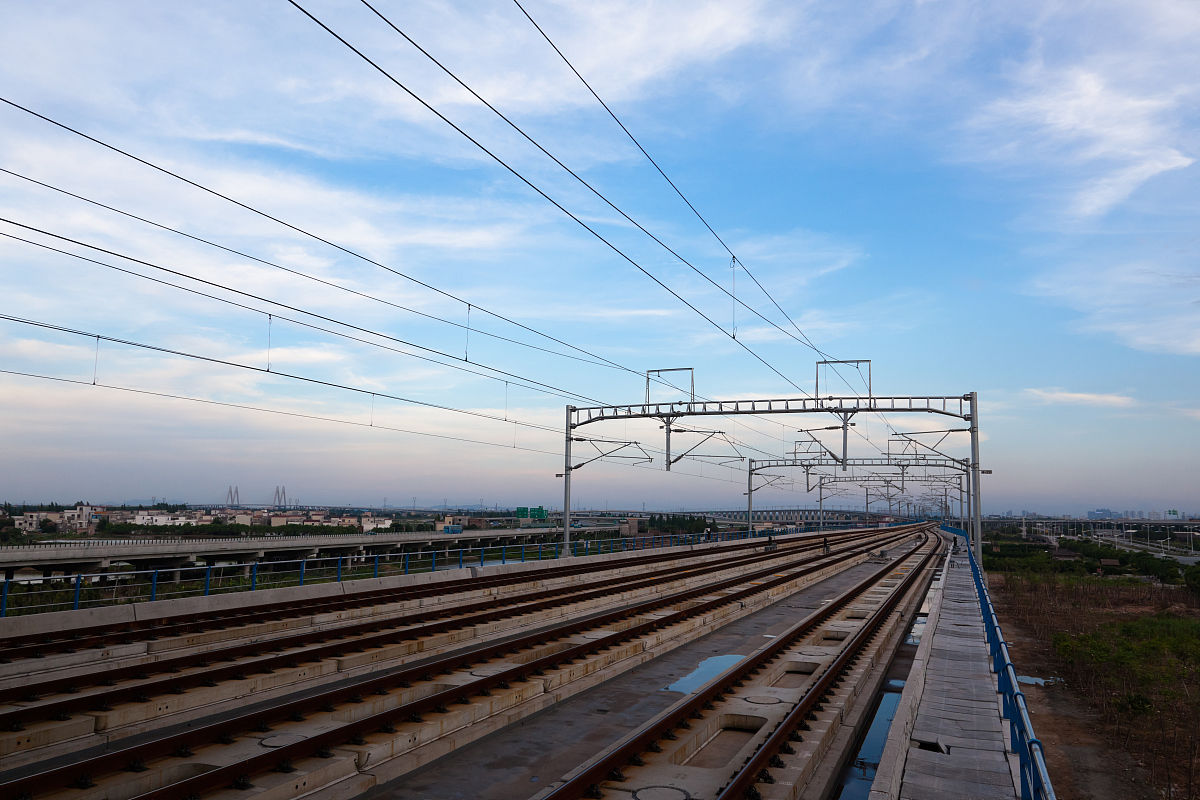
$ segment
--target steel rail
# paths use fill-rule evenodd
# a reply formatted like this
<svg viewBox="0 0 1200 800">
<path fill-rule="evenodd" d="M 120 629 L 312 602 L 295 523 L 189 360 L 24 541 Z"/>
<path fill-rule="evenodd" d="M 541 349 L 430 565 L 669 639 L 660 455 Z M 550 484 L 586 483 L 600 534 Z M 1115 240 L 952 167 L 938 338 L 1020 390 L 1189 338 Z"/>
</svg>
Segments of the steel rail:
<svg viewBox="0 0 1200 800">
<path fill-rule="evenodd" d="M 92 786 L 94 777 L 127 770 L 141 771 L 150 760 L 175 755 L 187 758 L 196 748 L 232 740 L 238 735 L 298 719 L 346 703 L 361 702 L 366 695 L 410 686 L 415 681 L 431 681 L 440 672 L 453 671 L 511 652 L 538 646 L 571 635 L 748 583 L 746 587 L 696 605 L 542 657 L 501 672 L 366 717 L 244 761 L 215 769 L 139 796 L 139 800 L 175 800 L 230 785 L 248 775 L 293 763 L 301 758 L 328 755 L 329 749 L 427 713 L 445 713 L 450 706 L 545 671 L 642 635 L 766 591 L 829 566 L 836 559 L 813 555 L 783 567 L 776 565 L 738 577 L 721 580 L 588 619 L 464 653 L 456 653 L 389 674 L 276 705 L 43 772 L 0 784 L 0 795 L 16 798 L 29 797 L 73 786 Z M 907 526 L 887 530 L 882 542 L 901 541 L 916 532 Z M 865 553 L 882 543 L 876 539 L 840 555 Z M 794 571 L 780 575 L 782 568 Z"/>
<path fill-rule="evenodd" d="M 159 617 L 90 628 L 86 635 L 47 640 L 42 634 L 0 638 L 0 662 L 97 647 L 113 643 L 129 643 L 131 634 L 143 633 L 147 639 L 206 630 L 205 626 L 228 626 L 264 620 L 278 620 L 280 613 L 294 612 L 293 617 L 344 609 L 392 598 L 399 600 L 417 598 L 537 580 L 541 581 L 583 573 L 693 557 L 691 551 L 622 558 L 591 564 L 573 564 L 543 568 L 535 574 L 495 575 L 453 579 L 428 584 L 366 590 L 323 600 L 283 601 L 259 605 L 250 610 L 244 608 L 205 612 L 178 617 Z M 752 540 L 712 548 L 705 552 L 720 553 L 752 549 L 761 545 L 759 541 Z"/>
<path fill-rule="evenodd" d="M 318 630 L 122 667 L 102 667 L 93 673 L 26 683 L 0 689 L 0 704 L 36 701 L 39 696 L 64 693 L 70 696 L 43 703 L 0 710 L 0 730 L 15 731 L 34 721 L 60 719 L 80 711 L 102 711 L 124 702 L 147 702 L 151 697 L 167 693 L 179 694 L 189 688 L 214 686 L 221 681 L 243 679 L 247 673 L 263 673 L 439 633 L 531 613 L 569 603 L 577 603 L 612 594 L 615 590 L 627 592 L 660 585 L 667 577 L 678 581 L 696 573 L 712 571 L 711 565 L 697 566 L 688 564 L 630 576 L 620 576 L 578 587 L 560 587 L 504 598 L 498 608 L 496 598 L 445 608 L 424 609 L 411 613 L 332 629 Z M 822 547 L 818 542 L 793 542 L 791 546 L 770 553 L 766 558 L 759 552 L 719 564 L 722 571 L 773 558 L 777 559 Z M 309 648 L 300 652 L 285 652 L 252 661 L 243 661 L 179 676 L 177 671 L 301 646 Z M 79 696 L 79 689 L 90 686 L 111 686 L 114 682 L 135 679 L 145 682 Z M 154 674 L 173 673 L 157 680 L 145 680 Z"/>
<path fill-rule="evenodd" d="M 601 796 L 601 783 L 625 780 L 624 770 L 631 766 L 640 766 L 642 754 L 661 748 L 658 741 L 678 738 L 675 730 L 691 728 L 693 719 L 699 718 L 739 683 L 775 659 L 897 569 L 897 563 L 893 562 L 867 576 L 856 585 L 847 589 L 779 635 L 768 644 L 719 675 L 687 699 L 653 721 L 544 796 L 542 800 L 576 800 Z M 927 540 L 905 554 L 906 559 L 918 551 Z M 904 585 L 896 591 L 903 593 Z M 919 567 L 909 573 L 918 572 Z"/>
<path fill-rule="evenodd" d="M 910 587 L 925 573 L 932 580 L 932 572 L 925 569 L 938 552 L 936 547 L 923 557 L 919 565 L 913 568 L 898 587 L 855 634 L 826 670 L 747 761 L 732 777 L 717 796 L 717 800 L 757 800 L 761 796 L 755 785 L 760 782 L 775 782 L 769 770 L 781 764 L 781 755 L 790 755 L 793 749 L 789 743 L 794 735 L 800 735 L 817 706 L 841 680 L 842 674 L 866 646 Z M 937 540 L 945 547 L 944 540 L 938 535 Z"/>
</svg>

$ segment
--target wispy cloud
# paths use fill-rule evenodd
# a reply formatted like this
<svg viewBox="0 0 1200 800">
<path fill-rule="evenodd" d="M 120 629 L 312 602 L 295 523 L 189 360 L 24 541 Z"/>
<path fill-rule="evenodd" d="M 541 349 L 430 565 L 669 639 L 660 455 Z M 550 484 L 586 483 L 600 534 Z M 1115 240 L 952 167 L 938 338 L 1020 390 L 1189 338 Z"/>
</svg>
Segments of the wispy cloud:
<svg viewBox="0 0 1200 800">
<path fill-rule="evenodd" d="M 1139 404 L 1136 399 L 1127 395 L 1111 393 L 1092 393 L 1067 391 L 1059 388 L 1029 388 L 1024 390 L 1027 395 L 1043 403 L 1057 405 L 1080 405 L 1111 408 L 1130 408 Z"/>
<path fill-rule="evenodd" d="M 849 268 L 865 258 L 862 248 L 851 243 L 837 240 L 829 236 L 802 229 L 797 229 L 777 234 L 743 238 L 733 243 L 733 249 L 749 271 L 775 291 L 786 294 L 797 291 L 818 278 Z"/>
<path fill-rule="evenodd" d="M 1084 314 L 1076 326 L 1083 331 L 1110 334 L 1126 345 L 1140 350 L 1187 355 L 1200 355 L 1200 272 L 1194 268 L 1158 267 L 1142 263 L 1121 264 L 1104 267 L 1091 264 L 1066 267 L 1051 271 L 1036 279 L 1032 286 L 1034 293 L 1057 300 Z"/>
<path fill-rule="evenodd" d="M 1102 215 L 1124 200 L 1142 184 L 1162 173 L 1190 166 L 1195 160 L 1177 149 L 1181 136 L 1173 120 L 1184 98 L 1179 92 L 1122 89 L 1107 74 L 1080 66 L 1058 69 L 1037 63 L 1026 70 L 1015 93 L 987 104 L 970 122 L 983 147 L 982 157 L 1002 162 L 1045 163 L 1056 171 L 1076 172 L 1077 187 L 1068 203 L 1068 213 L 1076 218 Z"/>
</svg>

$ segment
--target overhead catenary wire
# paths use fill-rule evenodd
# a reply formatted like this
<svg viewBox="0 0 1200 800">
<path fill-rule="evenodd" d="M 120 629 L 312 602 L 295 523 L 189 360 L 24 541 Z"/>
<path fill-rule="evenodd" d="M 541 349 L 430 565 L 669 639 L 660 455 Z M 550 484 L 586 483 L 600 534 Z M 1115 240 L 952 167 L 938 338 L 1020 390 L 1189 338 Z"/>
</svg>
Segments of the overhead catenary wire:
<svg viewBox="0 0 1200 800">
<path fill-rule="evenodd" d="M 438 294 L 465 305 L 470 301 L 395 268 L 384 264 L 343 245 L 337 243 L 182 175 L 33 110 L 5 97 L 0 96 L 0 102 L 5 104 L 134 161 L 291 230 L 423 287 Z M 471 303 L 477 311 L 581 353 L 607 362 L 621 369 L 638 374 L 637 370 L 624 366 L 558 338 L 475 303 Z"/>
<path fill-rule="evenodd" d="M 94 380 L 84 380 L 24 371 L 0 368 L 0 373 L 14 376 L 141 395 L 165 399 L 186 401 L 211 406 L 278 415 L 312 421 L 359 427 L 508 450 L 514 450 L 541 455 L 562 456 L 560 452 L 513 444 L 397 427 L 373 422 L 368 423 L 316 414 L 244 404 L 118 385 Z M 735 484 L 739 481 L 676 470 L 676 476 L 695 477 Z M 606 459 L 601 463 L 620 466 L 646 468 L 641 465 Z M 663 454 L 662 450 L 642 445 L 649 452 Z"/>
<path fill-rule="evenodd" d="M 379 397 L 417 406 L 511 424 L 532 429 L 560 433 L 560 428 L 507 418 L 472 410 L 458 408 L 396 395 L 386 392 L 285 372 L 219 358 L 92 332 L 88 332 L 51 323 L 23 318 L 7 314 L 0 313 L 0 319 L 39 328 L 155 352 L 249 371 L 364 395 Z"/>
<path fill-rule="evenodd" d="M 526 11 L 517 3 L 526 16 L 641 151 L 729 253 L 735 266 L 741 265 L 744 271 L 799 333 L 799 339 L 724 288 L 611 201 L 472 88 L 366 0 L 359 1 L 394 31 L 531 144 L 611 208 L 698 275 L 732 299 L 735 312 L 739 304 L 777 330 L 807 346 L 826 359 L 833 358 L 814 344 L 769 292 L 737 257 L 646 151 L 582 77 Z M 456 125 L 341 37 L 292 0 L 288 0 L 294 5 L 461 134 L 474 143 L 532 188 L 597 236 L 593 230 L 481 145 Z M 621 255 L 736 342 L 799 390 L 805 391 L 781 373 L 737 339 L 735 324 L 730 334 L 623 253 L 616 250 Z M 834 365 L 830 366 L 851 391 L 856 391 Z M 855 430 L 856 435 L 876 448 L 868 434 Z M 610 248 L 617 250 L 608 241 L 600 237 Z"/>
<path fill-rule="evenodd" d="M 88 141 L 230 203 L 389 272 L 393 273 L 465 305 L 471 305 L 475 310 L 557 343 L 621 371 L 640 376 L 642 372 L 570 343 L 517 321 L 406 274 L 272 215 L 132 153 L 81 131 L 76 128 L 42 114 L 5 97 L 0 97 L 0 101 L 14 108 Z M 254 260 L 263 260 L 257 258 L 115 208 L 94 201 L 36 180 L 25 178 L 32 182 L 156 226 Z M 3 170 L 14 177 L 26 178 L 10 170 Z M 449 321 L 453 326 L 462 324 Z"/>
<path fill-rule="evenodd" d="M 0 166 L 0 172 L 15 177 L 95 206 L 191 240 L 344 292 L 429 319 L 462 329 L 464 324 L 397 303 L 282 264 L 274 262 L 135 214 L 5 168 Z M 470 330 L 478 334 L 556 356 L 580 361 L 598 366 L 626 371 L 635 371 L 614 363 L 561 352 L 487 331 L 476 326 Z M 467 303 L 470 308 L 474 303 Z"/>
<path fill-rule="evenodd" d="M 727 252 L 735 264 L 740 266 L 747 275 L 796 330 L 803 342 L 817 353 L 827 359 L 833 358 L 817 346 L 782 307 L 773 296 L 750 271 L 750 270 L 657 162 L 605 101 L 600 96 L 540 25 L 533 18 L 518 0 L 512 0 L 516 6 L 588 91 L 604 109 L 618 126 L 698 219 Z"/>
<path fill-rule="evenodd" d="M 463 324 L 403 306 L 390 301 L 259 257 L 245 252 L 164 224 L 0 166 L 0 172 L 72 198 L 234 255 L 294 274 L 343 291 L 390 306 L 461 328 Z M 585 363 L 641 375 L 636 369 L 614 362 L 595 360 L 553 350 L 481 330 L 476 326 L 472 330 L 499 340 Z M 673 388 L 679 389 L 659 375 L 650 379 L 656 383 Z M 729 418 L 731 422 L 752 431 L 753 427 L 735 418 Z M 456 369 L 474 374 L 479 374 L 458 364 L 446 364 Z M 762 420 L 783 428 L 788 427 L 773 420 Z M 74 254 L 49 248 L 68 255 L 83 258 Z M 425 358 L 416 354 L 408 354 L 416 358 Z M 100 262 L 93 262 L 115 269 L 112 265 L 105 265 Z M 760 431 L 753 431 L 763 435 L 771 435 Z M 751 448 L 763 453 L 768 453 L 757 448 Z M 44 247 L 39 243 L 29 242 Z"/>
<path fill-rule="evenodd" d="M 559 452 L 464 437 L 396 427 L 372 422 L 368 423 L 313 414 L 196 397 L 117 385 L 0 368 L 0 374 L 5 374 L 118 391 L 161 398 L 188 401 L 208 405 L 280 415 L 316 421 L 383 430 L 450 441 L 522 451 L 545 455 L 560 455 Z"/>
<path fill-rule="evenodd" d="M 646 157 L 664 179 L 729 254 L 732 258 L 737 259 L 736 255 L 715 230 L 634 136 L 552 40 L 518 0 L 512 0 L 516 6 L 542 36 L 567 66 L 600 104 L 642 154 Z"/>
<path fill-rule="evenodd" d="M 540 143 L 466 83 L 447 67 L 366 0 L 359 0 L 394 31 L 420 52 L 460 86 L 478 100 L 527 141 L 545 155 L 587 189 L 600 200 L 699 276 L 718 290 L 730 297 L 736 305 L 740 305 L 776 329 L 807 346 L 819 354 L 823 353 L 797 328 L 802 338 L 795 337 L 752 307 L 736 297 L 736 293 L 731 293 L 622 209 L 575 171 L 569 167 Z M 736 327 L 730 337 L 736 339 Z"/>
<path fill-rule="evenodd" d="M 310 329 L 381 349 L 485 378 L 566 399 L 579 396 L 562 394 L 557 391 L 525 384 L 519 380 L 502 378 L 457 364 L 444 362 L 377 342 L 372 341 L 303 321 L 269 312 L 232 300 L 157 278 L 84 256 L 0 231 L 2 236 L 152 282 L 210 299 L 255 313 Z"/>
<path fill-rule="evenodd" d="M 578 70 L 546 32 L 518 0 L 513 0 L 515 5 L 565 64 L 654 168 L 731 257 L 733 266 L 739 266 L 796 331 L 807 346 L 827 360 L 834 360 L 833 356 L 818 347 L 781 305 L 770 291 L 763 285 L 669 176 L 635 136 Z M 833 371 L 852 392 L 856 390 L 834 365 L 830 365 Z M 892 425 L 881 412 L 881 417 L 890 429 Z M 860 434 L 870 444 L 870 436 Z M 778 325 L 770 324 L 781 330 Z M 766 319 L 759 313 L 760 318 Z"/>
<path fill-rule="evenodd" d="M 518 171 L 355 46 L 294 0 L 288 2 L 395 85 L 461 135 L 527 186 L 557 208 L 568 217 L 710 324 L 791 386 L 806 396 L 812 397 L 807 391 L 747 345 L 649 271 L 575 214 L 570 211 Z M 363 0 L 364 4 L 393 29 L 535 146 L 632 223 L 728 296 L 727 291 L 698 270 L 638 223 L 614 205 L 474 91 L 372 6 Z M 742 303 L 750 311 L 777 329 L 783 329 L 755 309 Z"/>
<path fill-rule="evenodd" d="M 463 299 L 399 272 L 342 246 L 338 245 L 289 223 L 283 221 L 271 215 L 254 208 L 182 176 L 165 168 L 159 166 L 98 139 L 29 109 L 5 98 L 0 98 L 4 102 L 9 105 L 43 120 L 58 127 L 120 154 L 193 186 L 230 202 L 283 225 L 343 251 L 355 257 L 380 267 L 388 271 L 393 272 L 440 293 L 465 304 L 469 301 Z M 476 305 L 476 308 L 497 318 L 559 343 L 571 349 L 591 355 L 596 355 L 568 343 L 501 315 Z M 778 370 L 755 353 L 741 341 L 737 343 L 774 372 L 800 391 L 807 395 L 805 391 L 794 382 L 789 379 Z M 604 238 L 580 221 L 582 225 L 607 244 L 612 247 Z M 642 373 L 627 367 L 616 365 L 622 369 L 639 375 Z M 615 364 L 611 360 L 596 356 L 603 360 Z M 713 323 L 716 328 L 724 333 L 720 326 Z M 685 305 L 692 305 L 684 300 Z M 669 291 L 673 291 L 664 286 Z"/>
<path fill-rule="evenodd" d="M 112 336 L 70 328 L 65 326 L 0 313 L 0 320 L 46 329 L 90 339 L 171 355 L 298 381 L 369 396 L 384 398 L 432 409 L 456 413 L 535 430 L 557 434 L 561 432 L 559 428 L 475 411 L 436 404 L 379 391 L 266 368 Z M 1 372 L 39 377 L 57 378 L 14 370 L 0 369 Z M 82 385 L 102 385 L 92 381 L 60 379 L 69 382 L 76 382 Z M 659 448 L 647 447 L 651 452 L 664 453 Z M 210 401 L 214 404 L 237 406 L 242 405 Z M 148 390 L 130 390 L 148 394 L 157 394 Z M 560 455 L 556 452 L 539 451 L 545 454 Z M 252 406 L 250 410 L 262 410 Z M 196 399 L 181 396 L 181 399 Z M 443 438 L 454 438 L 440 435 Z"/>
<path fill-rule="evenodd" d="M 579 216 L 570 211 L 517 170 L 447 117 L 384 68 L 294 0 L 286 0 L 293 6 L 399 88 L 448 125 L 523 183 L 557 208 L 594 237 L 726 336 L 730 335 L 722 326 L 615 245 Z M 794 381 L 740 340 L 732 339 L 735 343 L 787 383 L 806 395 L 812 396 Z"/>
<path fill-rule="evenodd" d="M 790 318 L 789 317 L 789 321 L 793 323 L 791 324 L 798 329 L 796 330 L 799 330 L 798 326 L 796 326 L 796 325 L 795 322 L 790 320 Z M 498 316 L 500 315 L 494 315 L 501 319 L 503 319 L 506 321 L 510 321 L 503 317 Z M 455 297 L 455 299 L 465 303 L 468 301 L 462 300 L 459 298 Z M 448 296 L 454 296 L 447 293 L 443 292 L 443 294 L 445 294 Z M 536 333 L 538 333 L 538 335 L 544 335 L 537 331 L 533 331 Z M 764 293 L 768 294 L 769 297 L 769 293 L 767 293 L 765 289 L 763 289 Z M 525 328 L 528 330 L 534 330 L 531 328 Z M 99 342 L 99 338 L 101 337 L 97 337 L 97 342 Z M 687 202 L 686 198 L 684 198 L 685 202 Z M 716 235 L 715 231 L 713 231 L 714 235 Z M 468 302 L 468 307 L 469 309 L 470 305 Z M 263 312 L 259 311 L 259 313 L 266 313 L 264 312 Z M 451 322 L 450 324 L 456 324 L 452 322 Z M 521 343 L 517 342 L 520 344 L 524 344 L 526 343 Z M 747 269 L 747 273 L 749 274 L 749 272 Z M 786 317 L 786 312 L 784 312 L 784 313 Z M 574 348 L 578 350 L 580 348 Z M 691 205 L 690 202 L 687 204 Z M 68 254 L 71 255 L 76 255 L 74 254 Z M 136 273 L 130 273 L 133 274 L 138 274 Z M 143 277 L 148 277 L 146 276 L 140 276 Z M 266 301 L 269 302 L 274 302 L 272 301 Z M 512 323 L 515 324 L 520 324 L 518 323 Z M 792 385 L 795 386 L 794 382 Z M 666 177 L 664 173 L 664 178 Z M 720 237 L 718 236 L 717 238 L 719 239 Z M 486 312 L 488 313 L 493 313 L 491 312 Z M 822 352 L 818 350 L 817 352 Z M 375 393 L 373 392 L 372 394 L 374 395 Z M 704 223 L 707 225 L 707 222 Z M 757 280 L 754 281 L 757 283 Z M 772 300 L 774 303 L 773 297 Z M 305 324 L 303 323 L 298 323 L 301 324 Z M 629 369 L 627 368 L 622 368 L 625 369 Z M 743 268 L 745 268 L 744 266 L 743 264 Z M 306 313 L 308 312 L 304 312 L 302 313 Z M 548 338 L 552 338 L 554 337 L 550 337 Z M 836 368 L 834 371 L 836 372 Z M 752 274 L 751 277 L 753 278 Z M 258 311 L 256 308 L 255 310 Z M 54 124 L 59 124 L 57 123 L 56 123 Z M 89 137 L 87 138 L 92 138 L 90 137 Z M 233 202 L 238 202 L 236 201 L 235 201 Z M 704 219 L 702 218 L 701 218 L 702 220 Z M 285 223 L 283 224 L 288 224 L 286 223 Z M 724 244 L 724 242 L 721 243 Z M 61 251 L 59 252 L 64 252 L 62 251 Z M 409 277 L 407 276 L 406 276 L 404 277 Z M 420 283 L 419 280 L 418 283 Z M 783 310 L 781 309 L 780 309 L 781 311 Z M 418 312 L 416 313 L 421 313 L 419 312 Z M 524 326 L 523 326 L 521 327 L 526 327 Z M 801 333 L 803 333 L 802 330 Z M 568 345 L 566 346 L 571 346 L 569 345 Z M 546 352 L 551 352 L 549 351 L 548 351 Z M 451 366 L 449 365 L 448 365 L 446 366 Z M 634 371 L 632 370 L 631 370 L 629 371 Z M 711 226 L 710 229 L 711 231 Z M 38 116 L 40 116 L 39 114 Z M 95 141 L 94 139 L 93 141 Z M 143 163 L 145 163 L 144 161 Z M 778 305 L 777 303 L 776 305 Z M 486 311 L 486 309 L 484 310 Z M 352 336 L 351 338 L 353 338 Z M 502 336 L 501 338 L 503 338 Z M 556 341 L 558 341 L 557 339 Z M 573 347 L 572 345 L 571 347 Z M 765 361 L 764 363 L 766 363 Z M 770 366 L 769 364 L 768 366 Z M 797 388 L 799 388 L 798 386 Z M 803 391 L 802 389 L 801 391 Z M 669 179 L 668 180 L 669 182 Z M 681 195 L 682 197 L 682 194 Z M 698 212 L 697 213 L 698 215 Z M 761 289 L 761 286 L 760 287 Z M 843 379 L 844 381 L 844 378 Z"/>
<path fill-rule="evenodd" d="M 96 245 L 78 240 L 0 216 L 0 221 L 66 242 L 94 250 L 180 277 L 338 325 L 459 361 L 467 361 L 451 354 L 361 326 L 224 285 Z M 546 391 L 566 399 L 579 399 L 591 402 L 602 402 L 592 398 L 477 362 L 471 363 L 505 376 L 501 378 L 464 367 L 460 364 L 441 362 L 414 354 L 403 354 L 502 382 L 507 379 L 524 382 L 523 387 L 537 391 Z M 149 280 L 157 280 L 148 276 L 0 231 L 0 235 Z M 376 347 L 386 346 L 292 319 L 279 317 L 293 323 Z M 164 281 L 156 282 L 223 302 L 231 303 L 245 309 L 268 315 L 268 312 Z M 403 353 L 402 351 L 387 347 L 394 352 Z"/>
<path fill-rule="evenodd" d="M 503 378 L 483 373 L 459 363 L 446 362 L 413 353 L 292 318 L 273 314 L 278 318 L 293 324 L 426 361 L 474 375 L 516 385 L 529 390 L 543 392 L 569 400 L 581 400 L 597 403 L 604 402 L 560 387 L 534 381 L 537 385 L 521 383 L 530 379 L 476 362 L 468 362 L 509 377 Z M 455 355 L 409 342 L 400 338 L 361 327 L 229 287 L 140 259 L 57 234 L 44 229 L 0 217 L 2 221 L 58 239 L 102 252 L 191 280 L 302 313 L 453 359 L 458 359 Z M 42 243 L 0 231 L 2 236 L 90 263 L 270 317 L 272 313 L 228 299 L 162 280 Z M 764 450 L 739 441 L 742 446 L 766 454 Z M 678 388 L 665 379 L 658 381 L 674 388 Z M 48 188 L 55 188 L 37 181 L 32 181 Z"/>
</svg>

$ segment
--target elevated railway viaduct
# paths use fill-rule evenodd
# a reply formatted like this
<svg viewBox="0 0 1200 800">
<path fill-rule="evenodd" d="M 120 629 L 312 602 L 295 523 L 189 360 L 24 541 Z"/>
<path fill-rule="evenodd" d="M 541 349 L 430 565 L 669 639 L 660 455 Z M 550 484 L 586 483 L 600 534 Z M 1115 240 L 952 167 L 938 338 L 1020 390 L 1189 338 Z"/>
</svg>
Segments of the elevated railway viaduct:
<svg viewBox="0 0 1200 800">
<path fill-rule="evenodd" d="M 15 617 L 0 620 L 0 791 L 4 798 L 448 798 L 693 798 L 836 797 L 851 762 L 871 765 L 873 797 L 1052 797 L 1038 749 L 1020 729 L 1023 701 L 1005 700 L 1005 666 L 994 672 L 979 598 L 987 599 L 964 550 L 930 524 L 660 547 L 604 554 Z M 906 684 L 884 752 L 864 755 L 859 746 L 883 690 L 899 681 Z"/>
</svg>

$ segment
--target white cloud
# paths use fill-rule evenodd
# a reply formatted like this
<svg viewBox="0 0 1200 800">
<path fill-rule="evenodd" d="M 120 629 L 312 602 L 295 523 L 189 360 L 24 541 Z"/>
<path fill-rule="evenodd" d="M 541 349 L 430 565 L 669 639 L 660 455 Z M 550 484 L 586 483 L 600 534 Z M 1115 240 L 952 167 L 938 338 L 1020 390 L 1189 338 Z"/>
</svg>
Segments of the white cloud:
<svg viewBox="0 0 1200 800">
<path fill-rule="evenodd" d="M 1027 68 L 1014 95 L 988 103 L 969 123 L 988 152 L 984 156 L 1002 162 L 1051 164 L 1053 170 L 1075 171 L 1079 185 L 1068 204 L 1069 215 L 1080 217 L 1102 215 L 1124 200 L 1143 183 L 1164 172 L 1187 167 L 1195 161 L 1177 148 L 1182 138 L 1173 120 L 1185 97 L 1169 90 L 1123 89 L 1102 72 L 1078 66 L 1057 69 L 1036 64 Z"/>
<path fill-rule="evenodd" d="M 1191 355 L 1200 355 L 1200 271 L 1193 269 L 1157 267 L 1140 263 L 1124 263 L 1111 266 L 1083 265 L 1062 268 L 1044 274 L 1033 282 L 1032 292 L 1057 300 L 1082 313 L 1083 317 L 1076 325 L 1081 330 L 1112 335 L 1127 346 L 1146 351 Z"/>
<path fill-rule="evenodd" d="M 1027 388 L 1026 394 L 1043 403 L 1057 405 L 1080 405 L 1113 408 L 1129 408 L 1137 405 L 1137 400 L 1130 396 L 1110 393 L 1096 393 L 1074 392 L 1056 388 L 1043 389 L 1039 388 Z"/>
<path fill-rule="evenodd" d="M 732 248 L 749 271 L 774 293 L 785 298 L 801 290 L 814 280 L 850 267 L 865 259 L 865 254 L 860 247 L 811 231 L 798 229 L 782 233 L 740 238 L 732 243 Z M 748 287 L 750 292 L 758 292 L 749 281 L 743 281 L 742 285 Z"/>
</svg>

